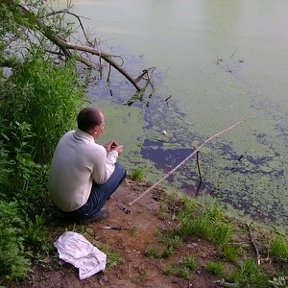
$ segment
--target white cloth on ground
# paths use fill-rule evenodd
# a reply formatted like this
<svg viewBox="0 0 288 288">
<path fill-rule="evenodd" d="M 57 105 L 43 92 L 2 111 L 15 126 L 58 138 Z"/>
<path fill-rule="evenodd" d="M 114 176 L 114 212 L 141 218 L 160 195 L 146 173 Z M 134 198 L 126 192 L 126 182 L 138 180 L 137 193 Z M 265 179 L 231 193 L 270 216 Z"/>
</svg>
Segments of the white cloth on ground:
<svg viewBox="0 0 288 288">
<path fill-rule="evenodd" d="M 106 254 L 101 251 L 90 243 L 84 236 L 76 232 L 66 231 L 55 241 L 54 245 L 57 249 L 60 259 L 73 265 L 79 269 L 79 276 L 80 280 L 85 279 L 105 269 L 106 265 Z"/>
</svg>

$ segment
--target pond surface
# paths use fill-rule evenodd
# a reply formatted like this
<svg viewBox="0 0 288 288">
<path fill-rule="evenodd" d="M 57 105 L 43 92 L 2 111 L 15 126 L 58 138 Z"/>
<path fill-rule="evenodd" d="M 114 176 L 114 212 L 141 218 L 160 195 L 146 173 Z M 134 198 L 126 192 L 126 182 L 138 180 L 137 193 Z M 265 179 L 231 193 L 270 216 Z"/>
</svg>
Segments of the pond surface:
<svg viewBox="0 0 288 288">
<path fill-rule="evenodd" d="M 288 104 L 288 16 L 288 2 L 284 0 L 213 0 L 76 0 L 73 11 L 90 19 L 82 19 L 89 31 L 98 37 L 98 43 L 103 51 L 123 56 L 125 62 L 124 67 L 135 76 L 144 68 L 156 66 L 152 77 L 155 90 L 148 88 L 142 100 L 126 105 L 135 93 L 134 87 L 113 70 L 110 83 L 96 77 L 89 87 L 89 98 L 107 114 L 107 130 L 103 142 L 113 136 L 125 145 L 125 152 L 121 157 L 129 171 L 137 167 L 145 169 L 147 178 L 155 182 L 172 169 L 207 138 L 254 113 L 256 116 L 211 142 L 200 151 L 199 158 L 203 183 L 199 194 L 210 194 L 256 218 L 287 226 L 288 221 L 288 184 L 287 180 L 288 118 L 287 110 Z M 194 156 L 167 180 L 175 187 L 183 189 L 192 196 L 199 183 L 197 164 Z M 60 5 L 67 1 L 58 1 Z"/>
</svg>

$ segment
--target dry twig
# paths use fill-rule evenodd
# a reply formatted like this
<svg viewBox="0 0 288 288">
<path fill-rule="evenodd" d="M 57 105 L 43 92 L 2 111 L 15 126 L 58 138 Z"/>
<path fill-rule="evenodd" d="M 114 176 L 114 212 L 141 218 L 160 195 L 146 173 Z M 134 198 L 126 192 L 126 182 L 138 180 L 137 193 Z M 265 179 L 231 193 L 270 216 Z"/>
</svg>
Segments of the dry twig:
<svg viewBox="0 0 288 288">
<path fill-rule="evenodd" d="M 257 258 L 257 264 L 260 265 L 261 263 L 261 256 L 259 252 L 259 250 L 257 246 L 253 237 L 251 229 L 252 223 L 249 224 L 247 223 L 248 230 L 250 235 L 250 239 L 256 254 Z"/>
</svg>

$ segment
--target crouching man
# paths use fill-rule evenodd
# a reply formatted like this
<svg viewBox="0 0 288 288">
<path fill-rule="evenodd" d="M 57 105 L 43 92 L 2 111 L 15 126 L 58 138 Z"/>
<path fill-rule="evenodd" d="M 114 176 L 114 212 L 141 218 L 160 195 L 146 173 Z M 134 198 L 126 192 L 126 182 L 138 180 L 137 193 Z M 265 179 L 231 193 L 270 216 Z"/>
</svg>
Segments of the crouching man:
<svg viewBox="0 0 288 288">
<path fill-rule="evenodd" d="M 111 141 L 103 146 L 96 143 L 95 140 L 99 138 L 104 131 L 105 125 L 105 118 L 103 113 L 97 109 L 88 107 L 81 110 L 77 117 L 78 129 L 66 133 L 60 140 L 57 145 L 52 161 L 51 170 L 48 184 L 48 188 L 54 203 L 59 210 L 66 216 L 72 220 L 77 221 L 85 220 L 94 221 L 99 221 L 103 220 L 109 216 L 108 211 L 102 209 L 106 201 L 122 182 L 126 175 L 125 169 L 117 162 L 117 158 L 123 152 L 123 146 L 119 146 L 116 142 Z"/>
</svg>

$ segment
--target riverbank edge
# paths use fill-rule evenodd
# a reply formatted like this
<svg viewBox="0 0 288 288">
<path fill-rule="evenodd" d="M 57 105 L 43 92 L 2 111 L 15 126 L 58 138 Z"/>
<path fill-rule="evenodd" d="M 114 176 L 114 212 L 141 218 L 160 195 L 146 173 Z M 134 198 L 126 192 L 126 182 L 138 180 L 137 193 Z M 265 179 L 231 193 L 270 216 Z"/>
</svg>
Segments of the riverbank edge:
<svg viewBox="0 0 288 288">
<path fill-rule="evenodd" d="M 226 215 L 224 210 L 223 225 L 228 225 L 232 227 L 235 234 L 231 240 L 231 245 L 237 242 L 241 247 L 241 254 L 234 260 L 226 260 L 220 247 L 206 237 L 202 237 L 200 232 L 193 236 L 170 233 L 180 226 L 186 211 L 190 209 L 191 219 L 195 219 L 204 211 L 209 211 L 218 214 L 221 209 L 215 200 L 205 203 L 196 198 L 190 199 L 183 192 L 165 185 L 157 186 L 140 200 L 131 206 L 127 205 L 131 200 L 137 198 L 152 185 L 148 181 L 133 181 L 128 179 L 108 202 L 107 208 L 112 212 L 108 224 L 121 227 L 126 223 L 129 233 L 124 231 L 114 232 L 103 230 L 98 230 L 99 226 L 108 223 L 92 223 L 87 226 L 63 223 L 54 217 L 46 226 L 49 235 L 49 241 L 52 245 L 63 231 L 70 230 L 81 233 L 94 244 L 99 247 L 106 245 L 107 258 L 109 259 L 105 273 L 96 274 L 97 286 L 93 281 L 93 277 L 85 282 L 85 287 L 101 287 L 106 284 L 110 287 L 120 287 L 116 285 L 122 279 L 126 283 L 123 287 L 135 287 L 135 283 L 140 287 L 158 287 L 157 281 L 165 282 L 166 287 L 185 287 L 190 284 L 194 287 L 227 287 L 227 285 L 237 285 L 237 278 L 235 283 L 227 282 L 236 270 L 242 267 L 247 259 L 252 259 L 265 274 L 268 280 L 274 282 L 270 285 L 264 287 L 287 287 L 285 286 L 276 286 L 279 277 L 284 277 L 288 281 L 288 271 L 285 264 L 288 259 L 283 259 L 272 256 L 269 250 L 269 245 L 274 236 L 280 235 L 287 238 L 287 234 L 279 233 L 272 227 L 232 216 Z M 68 265 L 60 261 L 55 251 L 43 260 L 33 263 L 31 271 L 25 281 L 20 283 L 10 283 L 9 288 L 30 287 L 61 287 L 68 281 L 72 287 L 82 287 L 83 283 L 77 278 L 77 272 Z M 176 266 L 181 267 L 184 258 L 192 260 L 197 257 L 197 268 L 177 271 Z M 208 270 L 207 263 L 219 263 L 225 263 L 225 271 L 215 273 Z M 127 215 L 115 206 L 120 201 L 132 213 Z M 157 267 L 157 273 L 149 269 Z M 121 243 L 125 236 L 125 244 Z M 148 230 L 142 228 L 150 226 Z M 196 207 L 195 213 L 191 211 Z M 210 206 L 212 210 L 206 209 Z M 212 225 L 217 225 L 217 221 Z M 61 282 L 56 284 L 55 281 Z"/>
</svg>

